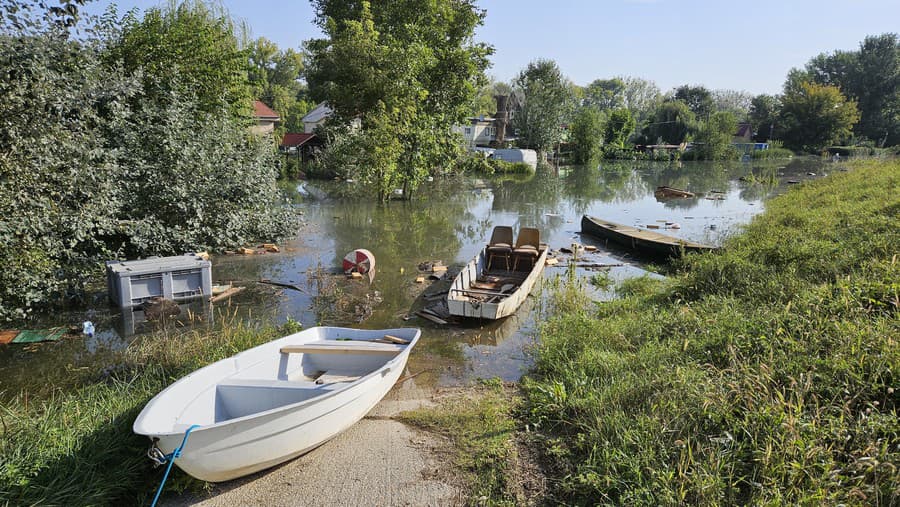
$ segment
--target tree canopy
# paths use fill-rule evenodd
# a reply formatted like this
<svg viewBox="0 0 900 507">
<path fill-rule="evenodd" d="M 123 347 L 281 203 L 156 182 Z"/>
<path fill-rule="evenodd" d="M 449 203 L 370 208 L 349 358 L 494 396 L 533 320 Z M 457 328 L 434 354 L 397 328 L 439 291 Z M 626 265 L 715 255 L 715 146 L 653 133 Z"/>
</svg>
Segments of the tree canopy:
<svg viewBox="0 0 900 507">
<path fill-rule="evenodd" d="M 193 93 L 204 111 L 215 111 L 224 106 L 237 116 L 249 116 L 252 105 L 253 94 L 248 79 L 249 64 L 248 52 L 240 47 L 236 32 L 237 28 L 225 10 L 200 0 L 184 0 L 165 7 L 151 7 L 139 18 L 134 10 L 125 15 L 119 39 L 112 42 L 106 55 L 109 62 L 120 63 L 129 74 L 141 70 L 145 92 L 163 102 L 172 94 Z"/>
<path fill-rule="evenodd" d="M 859 113 L 855 102 L 846 99 L 837 87 L 803 82 L 795 89 L 789 90 L 782 98 L 782 109 L 780 115 L 780 122 L 784 131 L 783 138 L 786 146 L 792 149 L 815 153 L 827 146 L 850 136 L 853 127 L 859 119 Z"/>
<path fill-rule="evenodd" d="M 326 38 L 307 41 L 307 50 L 310 55 L 306 74 L 311 96 L 318 101 L 326 101 L 333 110 L 332 125 L 346 125 L 358 119 L 361 126 L 358 169 L 363 180 L 373 184 L 377 196 L 385 200 L 394 186 L 401 185 L 408 195 L 434 167 L 449 163 L 457 148 L 447 136 L 452 126 L 461 122 L 467 114 L 478 89 L 485 81 L 484 74 L 492 48 L 473 39 L 475 29 L 482 24 L 484 13 L 468 0 L 438 0 L 425 3 L 409 0 L 371 4 L 367 2 L 349 3 L 336 0 L 315 0 L 316 19 Z M 376 140 L 393 140 L 385 145 Z"/>
<path fill-rule="evenodd" d="M 200 250 L 222 250 L 253 241 L 279 239 L 293 227 L 289 212 L 281 207 L 271 141 L 249 134 L 245 119 L 231 114 L 226 102 L 204 100 L 194 89 L 179 85 L 165 89 L 146 85 L 156 82 L 138 69 L 129 69 L 107 49 L 119 41 L 96 38 L 106 30 L 90 24 L 79 37 L 70 37 L 65 27 L 55 23 L 20 23 L 24 28 L 17 33 L 13 24 L 0 35 L 0 116 L 9 123 L 0 132 L 0 142 L 5 148 L 0 160 L 0 261 L 6 267 L 0 275 L 0 319 L 26 317 L 35 307 L 69 296 L 77 296 L 88 281 L 101 275 L 103 260 L 175 254 Z M 203 78 L 186 74 L 192 66 L 179 66 L 171 71 L 169 84 L 196 82 Z"/>
<path fill-rule="evenodd" d="M 513 121 L 514 126 L 518 131 L 520 143 L 523 147 L 545 150 L 559 142 L 563 127 L 563 123 L 570 112 L 570 89 L 557 64 L 551 60 L 537 60 L 532 62 L 518 74 L 514 81 L 514 88 L 521 94 L 522 104 Z"/>
<path fill-rule="evenodd" d="M 858 103 L 860 118 L 853 131 L 857 137 L 867 139 L 878 145 L 895 145 L 900 143 L 900 41 L 894 32 L 881 35 L 865 37 L 857 51 L 836 51 L 832 53 L 823 53 L 811 59 L 803 70 L 793 70 L 789 76 L 787 88 L 806 81 L 838 87 L 844 96 Z"/>
</svg>

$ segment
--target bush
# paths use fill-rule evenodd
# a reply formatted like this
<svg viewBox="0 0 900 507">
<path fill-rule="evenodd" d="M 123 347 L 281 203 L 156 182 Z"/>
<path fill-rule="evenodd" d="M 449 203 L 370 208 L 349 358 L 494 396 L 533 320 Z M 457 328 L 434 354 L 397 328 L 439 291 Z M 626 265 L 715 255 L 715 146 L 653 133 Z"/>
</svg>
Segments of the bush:
<svg viewBox="0 0 900 507">
<path fill-rule="evenodd" d="M 87 283 L 101 278 L 103 260 L 174 254 L 195 250 L 219 250 L 252 241 L 277 239 L 292 230 L 290 214 L 280 206 L 272 141 L 249 135 L 246 122 L 223 109 L 209 114 L 193 95 L 170 92 L 163 99 L 146 93 L 136 77 L 122 74 L 119 67 L 106 67 L 100 59 L 100 47 L 68 40 L 55 32 L 23 38 L 0 37 L 0 87 L 3 91 L 0 116 L 14 122 L 16 128 L 4 128 L 0 134 L 8 155 L 0 158 L 0 260 L 6 268 L 0 278 L 0 319 L 23 318 L 40 305 L 79 293 Z"/>
</svg>

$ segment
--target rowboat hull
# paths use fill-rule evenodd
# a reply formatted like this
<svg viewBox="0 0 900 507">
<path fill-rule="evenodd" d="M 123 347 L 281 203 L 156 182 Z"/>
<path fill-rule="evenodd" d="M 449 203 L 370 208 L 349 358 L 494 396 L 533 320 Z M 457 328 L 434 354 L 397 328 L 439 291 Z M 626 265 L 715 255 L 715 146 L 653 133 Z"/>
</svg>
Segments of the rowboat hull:
<svg viewBox="0 0 900 507">
<path fill-rule="evenodd" d="M 309 329 L 268 343 L 215 363 L 194 372 L 174 383 L 150 401 L 134 423 L 134 432 L 157 440 L 155 445 L 164 453 L 170 453 L 181 444 L 187 429 L 194 424 L 201 425 L 191 432 L 181 456 L 174 462 L 185 472 L 199 479 L 212 482 L 225 481 L 259 471 L 306 453 L 346 430 L 364 416 L 388 393 L 403 371 L 410 352 L 420 334 L 418 329 L 362 330 L 323 327 Z M 358 352 L 334 353 L 280 353 L 282 347 L 321 343 L 331 340 L 330 345 L 346 343 L 334 339 L 369 340 L 382 337 L 387 334 L 410 341 L 394 355 L 374 355 Z M 307 376 L 314 369 L 340 373 L 364 373 L 359 379 L 318 384 Z"/>
<path fill-rule="evenodd" d="M 499 294 L 494 291 L 484 291 L 477 289 L 473 289 L 473 285 L 486 271 L 487 250 L 483 250 L 466 265 L 455 278 L 448 295 L 448 303 L 449 313 L 456 316 L 492 320 L 501 319 L 513 314 L 526 299 L 536 283 L 540 278 L 544 269 L 549 249 L 543 244 L 539 251 L 539 255 L 532 268 L 515 288 L 507 293 Z M 494 272 L 503 277 L 503 272 Z"/>
<path fill-rule="evenodd" d="M 603 239 L 611 241 L 646 255 L 668 257 L 673 256 L 677 257 L 689 252 L 706 252 L 716 249 L 711 246 L 680 239 L 651 231 L 647 231 L 585 215 L 584 214 L 581 224 L 581 232 Z"/>
</svg>

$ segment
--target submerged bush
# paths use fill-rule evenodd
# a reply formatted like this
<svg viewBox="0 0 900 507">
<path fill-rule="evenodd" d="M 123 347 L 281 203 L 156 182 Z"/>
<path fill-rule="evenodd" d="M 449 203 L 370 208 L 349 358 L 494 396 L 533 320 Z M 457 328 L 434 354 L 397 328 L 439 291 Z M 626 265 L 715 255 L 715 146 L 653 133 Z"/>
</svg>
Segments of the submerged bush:
<svg viewBox="0 0 900 507">
<path fill-rule="evenodd" d="M 621 291 L 625 298 L 589 309 L 583 305 L 566 306 L 574 298 L 554 298 L 555 310 L 542 328 L 534 373 L 525 382 L 526 422 L 539 427 L 558 502 L 622 505 L 698 504 L 702 505 L 801 504 L 893 505 L 900 502 L 900 421 L 897 416 L 896 372 L 900 367 L 897 338 L 900 334 L 900 264 L 896 256 L 900 248 L 900 196 L 900 162 L 853 164 L 851 172 L 805 185 L 767 203 L 767 209 L 719 253 L 687 256 L 667 283 L 629 282 Z"/>
<path fill-rule="evenodd" d="M 72 40 L 53 30 L 25 37 L 0 33 L 0 114 L 8 123 L 0 132 L 5 153 L 0 162 L 0 261 L 6 268 L 0 278 L 0 320 L 25 317 L 36 307 L 78 293 L 90 280 L 100 278 L 103 260 L 153 255 L 178 254 L 193 250 L 218 250 L 258 240 L 275 240 L 291 232 L 291 216 L 280 206 L 272 141 L 249 134 L 246 121 L 230 114 L 226 105 L 210 113 L 189 90 L 149 95 L 138 76 L 125 74 L 118 65 L 102 62 L 102 42 Z"/>
</svg>

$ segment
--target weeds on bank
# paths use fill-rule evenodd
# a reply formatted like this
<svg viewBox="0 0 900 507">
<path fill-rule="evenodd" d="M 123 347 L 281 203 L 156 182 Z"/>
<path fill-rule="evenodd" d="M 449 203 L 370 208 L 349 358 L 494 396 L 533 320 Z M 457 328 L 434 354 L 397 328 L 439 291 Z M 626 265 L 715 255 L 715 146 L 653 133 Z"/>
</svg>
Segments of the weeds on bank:
<svg viewBox="0 0 900 507">
<path fill-rule="evenodd" d="M 542 330 L 533 374 L 523 381 L 525 421 L 540 433 L 555 501 L 580 504 L 647 505 L 809 504 L 888 505 L 900 503 L 900 425 L 897 414 L 900 322 L 900 195 L 900 162 L 853 164 L 852 171 L 800 187 L 766 204 L 768 210 L 727 243 L 724 253 L 687 257 L 665 283 L 639 277 L 616 288 L 621 299 L 600 305 L 585 305 L 570 287 L 561 286 Z"/>
<path fill-rule="evenodd" d="M 171 332 L 145 338 L 117 355 L 118 362 L 110 368 L 87 368 L 74 388 L 58 386 L 37 399 L 24 391 L 1 407 L 2 435 L 0 442 L 0 505 L 131 505 L 146 502 L 153 493 L 162 475 L 161 469 L 154 470 L 145 455 L 149 440 L 131 433 L 133 421 L 149 399 L 178 378 L 204 365 L 280 336 L 280 330 L 273 327 L 254 327 L 234 318 L 216 330 L 200 330 L 177 334 Z M 174 470 L 166 489 L 173 490 L 201 484 L 182 473 Z"/>
<path fill-rule="evenodd" d="M 475 505 L 522 505 L 526 500 L 516 489 L 511 476 L 515 467 L 516 453 L 514 442 L 516 422 L 512 414 L 519 402 L 519 397 L 499 380 L 484 380 L 479 388 L 457 394 L 445 400 L 436 408 L 421 409 L 403 413 L 400 418 L 405 422 L 448 437 L 453 441 L 456 454 L 452 458 L 468 489 L 469 503 Z"/>
</svg>

